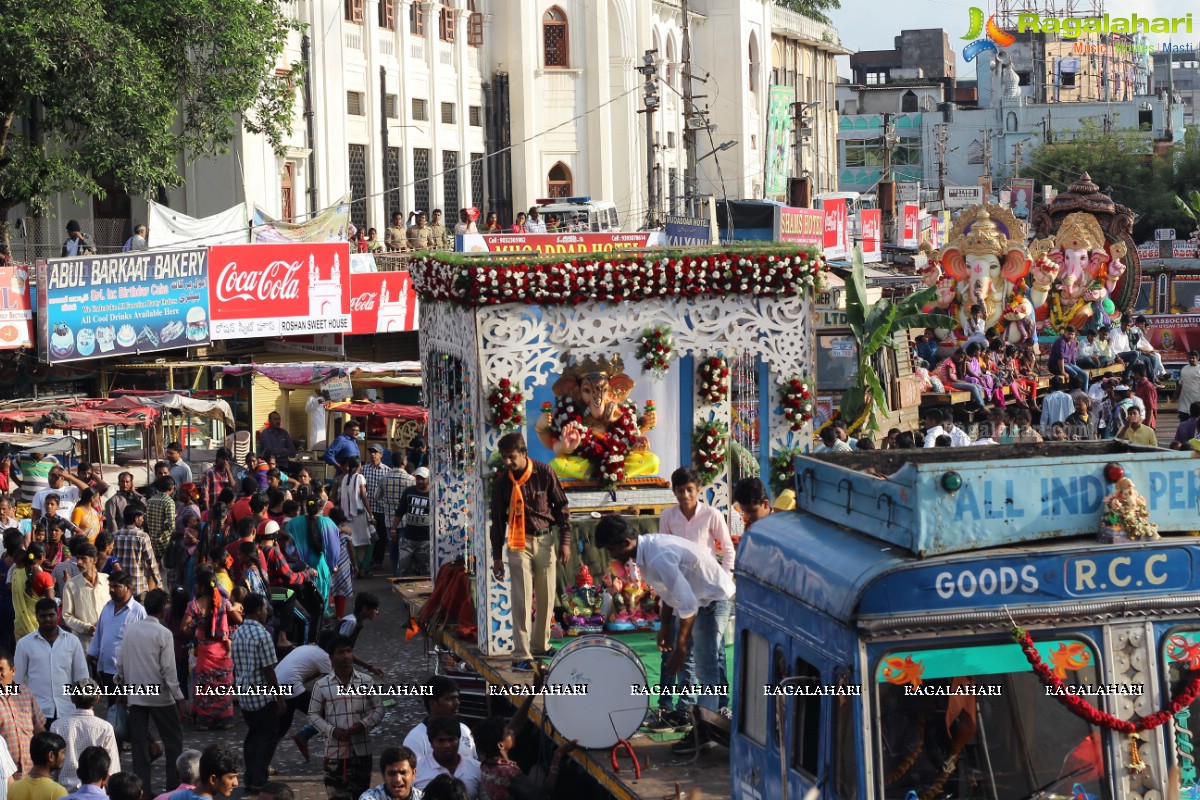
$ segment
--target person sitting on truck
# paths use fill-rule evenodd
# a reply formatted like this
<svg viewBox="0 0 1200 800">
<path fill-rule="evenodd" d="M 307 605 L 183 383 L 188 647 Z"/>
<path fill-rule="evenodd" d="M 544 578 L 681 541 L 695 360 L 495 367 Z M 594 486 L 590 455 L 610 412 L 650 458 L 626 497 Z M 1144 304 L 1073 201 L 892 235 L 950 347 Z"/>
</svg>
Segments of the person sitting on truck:
<svg viewBox="0 0 1200 800">
<path fill-rule="evenodd" d="M 849 436 L 848 426 L 845 420 L 839 417 L 833 420 L 832 425 L 837 433 L 839 440 L 847 444 L 851 450 L 858 450 L 858 439 Z"/>
<path fill-rule="evenodd" d="M 970 437 L 963 431 L 955 426 L 952 417 L 941 409 L 934 408 L 925 411 L 925 448 L 935 447 L 937 437 L 944 434 L 951 438 L 951 446 L 956 447 L 970 446 L 971 442 Z"/>
<path fill-rule="evenodd" d="M 1032 416 L 1030 410 L 1026 408 L 1016 408 L 1013 413 L 1013 425 L 1008 428 L 1000 439 L 1000 444 L 1029 443 L 1042 443 L 1042 436 L 1032 427 Z"/>
<path fill-rule="evenodd" d="M 530 233 L 546 233 L 546 228 L 545 221 L 541 219 L 539 209 L 535 206 L 529 209 L 525 224 L 525 232 Z"/>
<path fill-rule="evenodd" d="M 957 390 L 970 392 L 977 408 L 981 410 L 986 407 L 986 401 L 981 387 L 965 380 L 966 352 L 961 348 L 957 348 L 950 357 L 941 361 L 931 374 L 939 379 L 946 391 Z"/>
<path fill-rule="evenodd" d="M 722 634 L 730 618 L 735 591 L 733 579 L 711 555 L 708 550 L 680 537 L 660 534 L 639 534 L 626 517 L 614 514 L 603 517 L 595 528 L 594 544 L 620 563 L 635 560 L 645 582 L 653 588 L 661 599 L 661 627 L 657 639 L 660 651 L 674 648 L 663 670 L 663 676 L 678 675 L 690 653 L 694 653 L 699 687 L 702 691 L 697 704 L 703 709 L 718 714 L 718 696 L 707 688 L 720 686 L 721 674 L 719 661 L 725 658 Z M 694 729 L 671 749 L 676 754 L 694 753 L 703 745 L 698 732 Z M 675 636 L 676 617 L 680 631 Z"/>
<path fill-rule="evenodd" d="M 814 449 L 813 453 L 844 452 L 851 452 L 849 444 L 840 439 L 834 426 L 831 424 L 825 427 L 820 433 L 822 445 Z"/>
<path fill-rule="evenodd" d="M 1148 379 L 1143 365 L 1135 364 L 1132 369 L 1133 381 L 1131 388 L 1133 395 L 1142 400 L 1143 416 L 1146 426 L 1157 429 L 1158 391 L 1158 387 Z"/>
<path fill-rule="evenodd" d="M 1074 410 L 1074 404 L 1070 395 L 1065 392 L 1065 382 L 1062 377 L 1055 375 L 1051 380 L 1050 384 L 1051 392 L 1043 398 L 1042 404 L 1041 423 L 1044 431 L 1056 422 L 1061 422 L 1066 420 Z"/>
<path fill-rule="evenodd" d="M 1189 442 L 1197 436 L 1197 428 L 1200 423 L 1200 401 L 1193 401 L 1190 406 L 1189 411 L 1190 415 L 1188 419 L 1179 424 L 1174 440 L 1169 447 L 1175 450 L 1187 450 L 1192 448 Z"/>
<path fill-rule="evenodd" d="M 927 328 L 923 336 L 919 337 L 916 349 L 919 358 L 924 361 L 927 368 L 932 369 L 936 366 L 939 360 L 939 343 L 934 331 L 932 328 Z"/>
<path fill-rule="evenodd" d="M 1135 406 L 1131 406 L 1126 413 L 1126 425 L 1117 433 L 1117 439 L 1124 440 L 1130 443 L 1157 447 L 1158 443 L 1154 430 L 1143 424 L 1141 411 Z"/>
</svg>

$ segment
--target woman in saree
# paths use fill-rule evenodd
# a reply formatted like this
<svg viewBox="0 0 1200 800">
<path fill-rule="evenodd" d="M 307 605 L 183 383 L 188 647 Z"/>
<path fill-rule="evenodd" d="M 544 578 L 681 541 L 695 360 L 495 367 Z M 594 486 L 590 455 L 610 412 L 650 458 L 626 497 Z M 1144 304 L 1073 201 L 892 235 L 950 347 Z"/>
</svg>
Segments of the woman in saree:
<svg viewBox="0 0 1200 800">
<path fill-rule="evenodd" d="M 341 548 L 337 527 L 329 518 L 322 515 L 326 503 L 317 496 L 306 494 L 303 506 L 305 513 L 289 521 L 285 530 L 294 543 L 296 554 L 306 564 L 318 572 L 314 582 L 322 601 L 322 616 L 327 611 L 332 577 L 330 555 L 336 560 Z"/>
<path fill-rule="evenodd" d="M 193 635 L 196 643 L 191 711 L 197 730 L 206 731 L 214 728 L 224 730 L 231 728 L 234 714 L 231 690 L 234 677 L 230 646 L 230 627 L 241 623 L 241 616 L 219 590 L 213 571 L 202 569 L 197 574 L 195 582 L 195 595 L 188 605 L 182 624 L 184 635 Z"/>
</svg>

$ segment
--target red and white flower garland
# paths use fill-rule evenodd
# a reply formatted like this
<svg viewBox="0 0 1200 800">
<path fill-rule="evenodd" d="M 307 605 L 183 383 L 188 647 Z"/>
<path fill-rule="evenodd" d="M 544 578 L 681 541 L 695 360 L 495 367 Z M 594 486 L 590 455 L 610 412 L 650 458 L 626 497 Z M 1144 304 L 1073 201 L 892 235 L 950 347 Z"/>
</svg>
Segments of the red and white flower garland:
<svg viewBox="0 0 1200 800">
<path fill-rule="evenodd" d="M 636 406 L 630 402 L 621 403 L 619 417 L 605 432 L 597 433 L 583 424 L 583 417 L 571 396 L 558 397 L 556 406 L 552 413 L 550 432 L 554 437 L 561 437 L 565 430 L 573 428 L 579 432 L 582 441 L 573 454 L 589 459 L 592 465 L 593 475 L 603 490 L 611 490 L 625 480 L 625 460 L 635 441 L 641 434 L 638 424 Z M 543 405 L 543 411 L 549 411 L 548 403 Z"/>
<path fill-rule="evenodd" d="M 525 423 L 523 394 L 515 389 L 509 379 L 501 378 L 498 383 L 490 388 L 488 396 L 488 402 L 490 410 L 490 421 L 496 427 L 505 432 L 520 430 Z"/>
<path fill-rule="evenodd" d="M 730 380 L 730 374 L 728 363 L 723 356 L 714 356 L 703 360 L 698 369 L 697 394 L 705 403 L 716 404 L 723 402 L 729 396 Z"/>
<path fill-rule="evenodd" d="M 800 432 L 806 423 L 812 419 L 815 407 L 815 398 L 816 390 L 811 381 L 799 376 L 793 376 L 784 383 L 780 390 L 780 399 L 783 410 L 783 415 L 790 424 L 792 432 Z"/>
<path fill-rule="evenodd" d="M 413 261 L 410 268 L 415 288 L 423 300 L 441 300 L 471 306 L 517 303 L 552 305 L 599 301 L 616 302 L 678 297 L 717 297 L 739 293 L 761 297 L 785 297 L 820 291 L 827 265 L 823 254 L 788 248 L 771 248 L 766 250 L 687 255 L 676 252 L 613 259 L 581 257 L 565 261 L 493 261 L 478 263 L 459 256 L 431 253 Z"/>
<path fill-rule="evenodd" d="M 641 362 L 644 370 L 653 374 L 656 379 L 663 379 L 669 367 L 669 363 L 674 353 L 675 344 L 669 325 L 656 325 L 643 330 L 640 336 L 639 343 L 635 355 Z"/>
<path fill-rule="evenodd" d="M 693 433 L 693 463 L 701 478 L 703 484 L 708 485 L 714 482 L 723 469 L 727 458 L 729 435 L 728 425 L 719 420 L 710 420 L 698 424 Z"/>
</svg>

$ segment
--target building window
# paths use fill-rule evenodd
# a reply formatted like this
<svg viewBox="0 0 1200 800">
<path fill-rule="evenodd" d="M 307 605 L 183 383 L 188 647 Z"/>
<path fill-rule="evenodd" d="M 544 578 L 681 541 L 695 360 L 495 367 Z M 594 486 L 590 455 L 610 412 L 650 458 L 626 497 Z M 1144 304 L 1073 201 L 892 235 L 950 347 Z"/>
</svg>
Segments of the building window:
<svg viewBox="0 0 1200 800">
<path fill-rule="evenodd" d="M 379 24 L 381 28 L 388 30 L 395 30 L 395 6 L 396 0 L 379 0 Z"/>
<path fill-rule="evenodd" d="M 455 42 L 454 17 L 454 13 L 453 9 L 442 7 L 439 17 L 439 38 L 443 41 L 451 43 Z"/>
<path fill-rule="evenodd" d="M 905 113 L 914 113 L 919 111 L 917 95 L 910 89 L 902 95 L 900 112 Z"/>
<path fill-rule="evenodd" d="M 366 202 L 367 190 L 366 164 L 367 152 L 367 145 L 350 144 L 348 148 L 348 166 L 349 182 L 352 195 L 351 214 L 351 221 L 360 226 L 369 227 L 370 222 L 367 216 L 367 206 Z"/>
<path fill-rule="evenodd" d="M 384 102 L 385 110 L 385 116 L 390 119 L 398 119 L 398 96 L 395 94 L 385 94 Z"/>
<path fill-rule="evenodd" d="M 469 125 L 472 127 L 482 127 L 482 110 L 480 106 L 469 106 Z"/>
<path fill-rule="evenodd" d="M 281 177 L 281 219 L 286 222 L 290 222 L 295 218 L 294 195 L 294 179 L 296 166 L 294 162 L 289 161 L 284 163 L 284 168 Z"/>
<path fill-rule="evenodd" d="M 459 153 L 455 151 L 443 151 L 443 190 L 444 204 L 447 217 L 457 219 L 460 206 L 459 189 L 459 172 L 458 167 Z"/>
<path fill-rule="evenodd" d="M 667 131 L 667 148 L 674 148 L 676 145 L 676 135 L 674 131 Z"/>
<path fill-rule="evenodd" d="M 748 68 L 749 91 L 753 94 L 757 92 L 759 80 L 759 72 L 760 66 L 757 39 L 755 35 L 751 33 L 748 49 L 748 58 L 749 56 Z"/>
<path fill-rule="evenodd" d="M 484 205 L 483 197 L 484 195 L 484 179 L 485 153 L 471 153 L 471 201 L 473 205 L 480 206 Z"/>
<path fill-rule="evenodd" d="M 968 164 L 975 165 L 979 165 L 983 164 L 983 145 L 977 140 L 973 140 L 968 146 Z"/>
<path fill-rule="evenodd" d="M 401 196 L 402 196 L 400 171 L 401 167 L 401 149 L 397 147 L 388 147 L 386 157 L 386 169 L 388 184 L 388 193 L 384 204 L 387 209 L 387 220 L 391 220 L 394 215 L 402 213 L 401 208 Z"/>
<path fill-rule="evenodd" d="M 426 212 L 430 211 L 430 162 L 431 154 L 428 148 L 413 148 L 413 162 L 414 196 L 415 210 L 421 210 Z"/>
<path fill-rule="evenodd" d="M 428 121 L 428 102 L 426 99 L 412 98 L 412 117 L 414 121 Z"/>
<path fill-rule="evenodd" d="M 883 85 L 887 83 L 887 73 L 882 71 L 870 71 L 866 73 L 866 85 Z"/>
<path fill-rule="evenodd" d="M 484 14 L 477 9 L 477 0 L 468 0 L 467 7 L 469 12 L 468 23 L 468 46 L 473 47 L 482 47 L 484 39 Z"/>
<path fill-rule="evenodd" d="M 364 103 L 364 93 L 355 91 L 347 91 L 347 114 L 353 116 L 365 116 Z"/>
<path fill-rule="evenodd" d="M 878 140 L 866 139 L 862 140 L 845 140 L 845 148 L 844 163 L 846 167 L 869 168 L 879 168 L 883 165 L 882 150 Z"/>
<path fill-rule="evenodd" d="M 921 137 L 900 137 L 892 152 L 892 163 L 896 166 L 912 166 L 921 164 Z"/>
<path fill-rule="evenodd" d="M 572 179 L 570 169 L 560 161 L 552 167 L 548 174 L 548 197 L 555 198 L 563 198 L 572 196 Z"/>
<path fill-rule="evenodd" d="M 456 107 L 454 103 L 443 102 L 441 105 L 441 122 L 444 124 L 455 124 L 456 120 Z"/>
<path fill-rule="evenodd" d="M 364 9 L 364 0 L 344 0 L 344 13 L 346 21 L 358 24 L 363 23 Z"/>
<path fill-rule="evenodd" d="M 569 40 L 567 19 L 565 13 L 556 5 L 545 12 L 542 23 L 543 27 L 544 64 L 545 68 L 569 68 L 568 46 Z"/>
<path fill-rule="evenodd" d="M 419 0 L 410 4 L 410 34 L 417 36 L 425 36 L 425 19 L 423 5 Z"/>
</svg>

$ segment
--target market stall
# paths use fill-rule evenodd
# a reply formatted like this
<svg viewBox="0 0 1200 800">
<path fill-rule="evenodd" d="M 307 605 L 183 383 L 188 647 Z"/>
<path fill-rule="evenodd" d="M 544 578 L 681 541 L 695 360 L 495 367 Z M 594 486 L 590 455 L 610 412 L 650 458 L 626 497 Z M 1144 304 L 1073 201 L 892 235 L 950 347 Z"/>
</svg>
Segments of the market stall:
<svg viewBox="0 0 1200 800">
<path fill-rule="evenodd" d="M 419 406 L 363 401 L 330 403 L 326 407 L 328 412 L 341 414 L 343 419 L 353 417 L 364 421 L 363 428 L 367 438 L 360 444 L 364 448 L 375 442 L 384 447 L 384 453 L 407 450 L 413 438 L 424 433 L 428 418 L 428 410 Z M 327 432 L 329 440 L 334 436 L 332 415 Z"/>
</svg>

